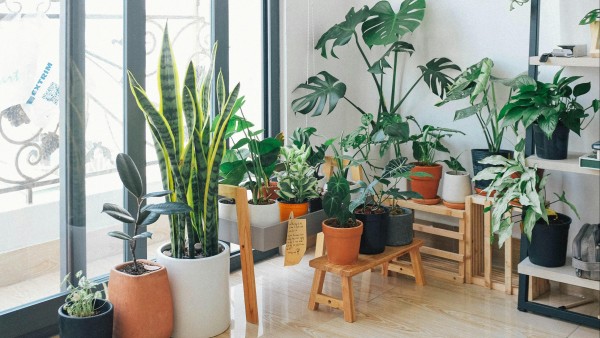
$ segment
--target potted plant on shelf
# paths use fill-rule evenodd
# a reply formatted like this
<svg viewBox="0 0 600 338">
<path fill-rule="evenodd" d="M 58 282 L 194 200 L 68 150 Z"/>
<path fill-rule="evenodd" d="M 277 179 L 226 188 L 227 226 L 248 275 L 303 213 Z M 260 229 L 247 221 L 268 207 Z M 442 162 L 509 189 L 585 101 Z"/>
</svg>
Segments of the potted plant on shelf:
<svg viewBox="0 0 600 338">
<path fill-rule="evenodd" d="M 500 92 L 497 84 L 510 88 L 508 96 L 512 95 L 512 91 L 518 89 L 519 85 L 535 83 L 533 79 L 524 74 L 511 79 L 502 79 L 492 75 L 494 64 L 490 58 L 485 58 L 467 69 L 455 79 L 454 84 L 447 88 L 447 93 L 444 100 L 435 105 L 439 107 L 449 102 L 469 98 L 470 106 L 456 111 L 454 117 L 455 121 L 475 116 L 480 126 L 486 140 L 487 148 L 483 149 L 471 149 L 474 176 L 485 167 L 479 161 L 491 155 L 501 155 L 507 158 L 512 158 L 512 151 L 501 149 L 503 139 L 506 126 L 501 123 L 500 112 L 506 102 L 500 103 L 498 99 Z M 474 185 L 478 192 L 488 186 L 490 182 L 478 181 Z"/>
<path fill-rule="evenodd" d="M 461 131 L 452 129 L 435 127 L 430 125 L 421 126 L 414 117 L 410 116 L 406 118 L 414 123 L 419 130 L 418 134 L 411 135 L 413 155 L 416 162 L 411 172 L 423 172 L 429 174 L 427 177 L 414 175 L 411 176 L 411 190 L 420 194 L 422 199 L 413 199 L 416 203 L 427 204 L 438 204 L 440 199 L 437 193 L 442 174 L 442 167 L 435 158 L 438 151 L 447 153 L 451 152 L 440 142 L 446 137 L 451 137 L 455 134 L 465 134 Z"/>
<path fill-rule="evenodd" d="M 363 224 L 360 220 L 356 220 L 355 216 L 351 207 L 350 186 L 347 178 L 348 170 L 344 166 L 343 160 L 335 147 L 332 148 L 335 154 L 336 167 L 327 183 L 327 190 L 323 197 L 323 209 L 328 218 L 322 222 L 322 229 L 324 236 L 327 253 L 327 257 L 329 262 L 340 265 L 347 265 L 355 263 L 357 261 L 363 228 Z"/>
<path fill-rule="evenodd" d="M 558 160 L 567 158 L 568 150 L 568 140 L 569 132 L 572 131 L 578 134 L 589 125 L 596 113 L 600 108 L 600 101 L 595 98 L 589 107 L 585 108 L 576 101 L 579 97 L 589 92 L 591 88 L 590 82 L 580 83 L 571 88 L 570 85 L 582 77 L 581 76 L 561 77 L 564 68 L 555 74 L 552 84 L 533 80 L 521 83 L 516 93 L 511 96 L 509 103 L 505 105 L 500 114 L 504 126 L 512 126 L 516 131 L 520 122 L 526 128 L 533 125 L 533 135 L 537 156 L 544 159 Z M 589 109 L 593 112 L 590 118 Z"/>
<path fill-rule="evenodd" d="M 319 196 L 317 192 L 317 178 L 313 176 L 315 169 L 306 162 L 310 153 L 310 149 L 303 145 L 299 148 L 295 145 L 281 148 L 281 162 L 284 167 L 282 171 L 276 173 L 278 187 L 280 197 L 279 201 L 280 221 L 286 221 L 293 212 L 293 217 L 303 216 L 308 213 L 308 201 Z"/>
<path fill-rule="evenodd" d="M 270 177 L 274 174 L 283 142 L 283 135 L 259 139 L 259 135 L 263 135 L 263 130 L 252 131 L 254 124 L 247 120 L 242 112 L 242 116 L 233 116 L 229 124 L 227 137 L 232 140 L 233 145 L 225 151 L 225 155 L 219 169 L 220 183 L 246 187 L 251 193 L 251 197 L 248 202 L 250 223 L 254 226 L 268 226 L 279 223 L 279 208 L 276 199 L 278 195 L 275 191 L 277 187 L 276 183 L 270 181 Z M 219 205 L 220 210 L 225 211 L 222 217 L 232 220 L 236 220 L 235 201 L 229 200 L 220 200 Z M 236 139 L 237 134 L 242 136 Z"/>
<path fill-rule="evenodd" d="M 563 266 L 565 261 L 569 229 L 572 219 L 566 215 L 555 212 L 549 207 L 556 202 L 561 202 L 565 204 L 579 217 L 575 206 L 566 199 L 564 191 L 561 195 L 556 194 L 557 200 L 547 201 L 545 187 L 549 175 L 540 175 L 536 167 L 528 167 L 525 163 L 524 152 L 516 152 L 516 159 L 507 159 L 501 156 L 491 156 L 482 161 L 496 166 L 483 169 L 474 179 L 486 179 L 493 181 L 485 190 L 488 194 L 492 191 L 496 191 L 492 207 L 487 207 L 484 211 L 489 212 L 493 207 L 491 218 L 492 234 L 498 233 L 500 246 L 511 237 L 514 222 L 512 212 L 516 207 L 522 210 L 522 229 L 530 243 L 528 253 L 531 262 L 538 265 L 549 267 Z"/>
<path fill-rule="evenodd" d="M 349 44 L 353 40 L 364 62 L 364 68 L 372 80 L 377 90 L 378 106 L 376 116 L 370 118 L 371 134 L 383 139 L 376 144 L 382 154 L 389 148 L 399 148 L 399 144 L 407 141 L 409 134 L 409 126 L 400 114 L 400 109 L 405 100 L 422 80 L 436 96 L 443 98 L 447 87 L 453 82 L 447 71 L 461 70 L 447 58 L 435 58 L 423 65 L 418 66 L 420 75 L 406 93 L 399 94 L 398 77 L 403 71 L 404 67 L 399 66 L 399 58 L 404 54 L 412 55 L 415 50 L 412 44 L 401 40 L 404 35 L 415 31 L 425 16 L 426 0 L 404 0 L 400 5 L 398 10 L 394 10 L 388 1 L 379 1 L 371 8 L 364 6 L 358 10 L 351 8 L 345 16 L 345 20 L 329 28 L 319 39 L 314 49 L 321 49 L 321 55 L 326 58 L 330 55 L 337 58 L 334 49 Z M 294 112 L 306 115 L 319 116 L 326 110 L 328 114 L 335 110 L 341 100 L 345 101 L 365 119 L 369 116 L 368 110 L 361 108 L 346 95 L 346 84 L 328 72 L 323 71 L 316 75 L 309 77 L 305 83 L 299 85 L 296 89 L 303 91 L 303 96 L 292 100 L 292 108 Z M 378 53 L 375 57 L 370 57 L 369 50 Z M 327 48 L 331 41 L 331 49 Z"/>
<path fill-rule="evenodd" d="M 60 337 L 67 338 L 78 338 L 82 337 L 99 338 L 111 338 L 113 331 L 113 315 L 114 311 L 113 304 L 106 299 L 103 299 L 102 291 L 96 290 L 97 284 L 91 281 L 83 275 L 82 271 L 78 271 L 75 276 L 77 280 L 76 286 L 69 282 L 70 275 L 65 276 L 63 282 L 68 284 L 67 288 L 68 294 L 63 305 L 58 309 L 59 321 L 59 329 Z"/>
<path fill-rule="evenodd" d="M 182 337 L 215 336 L 226 330 L 230 326 L 229 277 L 229 248 L 227 244 L 218 240 L 218 172 L 225 148 L 225 138 L 228 131 L 229 121 L 243 105 L 244 99 L 238 96 L 240 88 L 238 83 L 230 93 L 226 88 L 223 76 L 220 72 L 214 79 L 214 63 L 216 44 L 214 48 L 211 65 L 198 80 L 196 67 L 191 61 L 186 70 L 182 89 L 177 80 L 177 73 L 167 29 L 165 27 L 158 69 L 159 105 L 155 106 L 133 76 L 129 76 L 130 87 L 149 125 L 157 153 L 164 189 L 174 192 L 166 196 L 168 201 L 185 203 L 193 209 L 192 213 L 169 215 L 171 241 L 158 249 L 157 261 L 166 267 L 172 292 L 174 309 L 174 322 L 173 335 Z"/>
<path fill-rule="evenodd" d="M 457 159 L 460 155 L 456 158 L 452 157 L 448 160 L 443 161 L 448 166 L 450 170 L 445 172 L 443 179 L 442 196 L 443 204 L 449 208 L 463 210 L 465 209 L 465 198 L 472 194 L 471 179 L 470 175 Z"/>
<path fill-rule="evenodd" d="M 147 231 L 139 232 L 144 228 L 156 222 L 161 215 L 186 214 L 192 210 L 186 203 L 176 202 L 168 202 L 143 205 L 149 197 L 163 197 L 172 193 L 169 191 L 162 191 L 145 194 L 142 180 L 138 170 L 133 161 L 127 154 L 117 154 L 116 161 L 117 172 L 124 186 L 137 200 L 137 212 L 134 218 L 126 209 L 111 203 L 105 203 L 102 211 L 118 221 L 133 225 L 134 229 L 132 236 L 122 231 L 111 231 L 107 235 L 126 241 L 129 247 L 132 261 L 120 264 L 112 268 L 110 272 L 110 281 L 111 299 L 115 307 L 114 316 L 114 337 L 153 336 L 168 337 L 172 334 L 173 326 L 173 307 L 170 287 L 166 269 L 161 265 L 151 261 L 136 258 L 136 251 L 137 240 L 144 238 L 151 238 L 152 233 Z M 152 296 L 148 297 L 148 290 L 152 290 Z M 148 321 L 144 326 L 139 324 Z"/>
<path fill-rule="evenodd" d="M 580 21 L 579 25 L 589 25 L 591 33 L 591 41 L 590 56 L 594 58 L 600 58 L 600 9 L 598 8 L 592 10 L 585 15 Z"/>
</svg>

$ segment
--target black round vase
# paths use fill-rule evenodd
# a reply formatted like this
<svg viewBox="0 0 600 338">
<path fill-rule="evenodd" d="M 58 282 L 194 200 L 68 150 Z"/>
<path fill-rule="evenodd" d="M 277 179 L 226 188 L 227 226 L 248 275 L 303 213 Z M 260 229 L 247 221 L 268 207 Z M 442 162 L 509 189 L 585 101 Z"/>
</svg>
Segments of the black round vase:
<svg viewBox="0 0 600 338">
<path fill-rule="evenodd" d="M 389 221 L 389 210 L 384 208 L 386 212 L 379 214 L 364 214 L 355 212 L 356 218 L 363 222 L 363 232 L 361 238 L 359 253 L 364 254 L 377 254 L 383 252 L 385 249 L 387 233 L 387 229 Z"/>
<path fill-rule="evenodd" d="M 535 146 L 536 156 L 543 159 L 557 160 L 567 159 L 568 149 L 568 143 L 570 130 L 562 123 L 558 123 L 550 139 L 549 139 L 536 122 L 533 126 L 533 135 Z"/>
<path fill-rule="evenodd" d="M 321 197 L 317 197 L 309 200 L 309 212 L 315 212 L 323 209 L 322 203 L 322 199 Z"/>
<path fill-rule="evenodd" d="M 399 215 L 389 215 L 389 221 L 387 231 L 386 245 L 391 246 L 400 246 L 407 245 L 412 243 L 414 237 L 413 224 L 413 214 L 411 210 L 406 208 L 402 208 L 405 214 Z"/>
<path fill-rule="evenodd" d="M 480 161 L 487 157 L 494 155 L 500 155 L 508 159 L 512 159 L 513 155 L 513 152 L 509 150 L 500 150 L 495 153 L 491 152 L 487 149 L 471 149 L 474 176 L 478 174 L 482 170 L 492 165 L 478 163 Z M 476 189 L 482 190 L 486 188 L 491 184 L 491 180 L 477 180 L 474 184 Z"/>
<path fill-rule="evenodd" d="M 558 220 L 552 220 L 550 225 L 546 224 L 543 220 L 538 221 L 534 226 L 528 251 L 528 255 L 532 263 L 540 266 L 549 267 L 560 267 L 565 265 L 568 239 L 570 225 L 572 221 L 570 217 L 562 214 L 558 214 Z"/>
<path fill-rule="evenodd" d="M 98 312 L 98 314 L 90 317 L 74 317 L 69 315 L 64 309 L 64 305 L 58 309 L 59 319 L 59 330 L 61 338 L 78 338 L 82 337 L 91 338 L 111 338 L 113 330 L 113 305 L 109 301 L 98 299 L 96 299 L 94 305 Z"/>
</svg>

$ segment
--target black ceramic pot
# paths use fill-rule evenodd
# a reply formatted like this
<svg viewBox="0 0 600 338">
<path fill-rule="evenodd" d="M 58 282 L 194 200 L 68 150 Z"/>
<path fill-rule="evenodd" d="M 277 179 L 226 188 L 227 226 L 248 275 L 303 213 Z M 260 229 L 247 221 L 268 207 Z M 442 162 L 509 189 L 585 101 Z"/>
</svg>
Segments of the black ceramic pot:
<svg viewBox="0 0 600 338">
<path fill-rule="evenodd" d="M 572 221 L 571 218 L 563 214 L 558 214 L 558 219 L 552 220 L 550 225 L 546 224 L 543 220 L 538 221 L 534 226 L 528 251 L 528 255 L 532 263 L 540 266 L 549 267 L 560 267 L 565 265 L 568 239 L 570 225 Z"/>
<path fill-rule="evenodd" d="M 356 218 L 362 222 L 363 222 L 363 232 L 361 238 L 360 248 L 359 252 L 362 254 L 377 254 L 383 252 L 385 249 L 387 233 L 387 229 L 389 221 L 389 210 L 385 208 L 385 212 L 380 214 L 365 214 L 357 212 L 361 208 L 359 207 L 355 212 Z"/>
<path fill-rule="evenodd" d="M 111 338 L 113 330 L 113 305 L 109 301 L 98 299 L 96 299 L 94 306 L 98 310 L 98 314 L 90 317 L 71 317 L 64 309 L 64 305 L 58 309 L 59 319 L 59 330 L 61 338 L 78 338 L 82 337 L 91 338 Z"/>
<path fill-rule="evenodd" d="M 412 210 L 405 208 L 401 208 L 405 213 L 401 215 L 390 215 L 388 224 L 387 231 L 386 245 L 391 246 L 401 246 L 410 244 L 413 240 L 414 235 L 413 226 L 413 215 Z"/>
<path fill-rule="evenodd" d="M 323 209 L 322 203 L 322 199 L 321 197 L 317 197 L 309 200 L 309 212 L 315 212 Z"/>
<path fill-rule="evenodd" d="M 478 174 L 482 170 L 492 165 L 478 163 L 479 161 L 489 156 L 495 155 L 499 155 L 503 156 L 508 159 L 512 159 L 513 156 L 513 152 L 508 150 L 500 150 L 499 152 L 495 153 L 490 152 L 488 149 L 471 149 L 474 176 Z M 479 180 L 474 183 L 476 189 L 481 190 L 487 188 L 490 184 L 492 180 Z"/>
<path fill-rule="evenodd" d="M 533 135 L 535 146 L 536 156 L 543 159 L 556 160 L 567 159 L 568 149 L 568 143 L 570 130 L 562 123 L 558 123 L 550 139 L 547 137 L 536 122 L 533 126 Z"/>
</svg>

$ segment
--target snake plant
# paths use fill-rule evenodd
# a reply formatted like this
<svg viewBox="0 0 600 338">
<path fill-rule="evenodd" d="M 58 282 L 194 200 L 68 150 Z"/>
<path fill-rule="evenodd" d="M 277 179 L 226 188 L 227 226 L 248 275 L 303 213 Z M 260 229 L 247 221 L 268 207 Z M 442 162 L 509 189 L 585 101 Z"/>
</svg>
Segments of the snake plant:
<svg viewBox="0 0 600 338">
<path fill-rule="evenodd" d="M 201 248 L 200 255 L 206 257 L 219 254 L 218 233 L 218 190 L 219 168 L 224 151 L 229 121 L 243 105 L 245 99 L 237 96 L 241 87 L 238 83 L 230 93 L 226 89 L 221 71 L 213 84 L 215 55 L 217 44 L 213 48 L 212 62 L 208 70 L 198 80 L 196 67 L 190 62 L 186 71 L 182 89 L 180 89 L 177 70 L 168 34 L 168 27 L 165 27 L 158 69 L 159 105 L 153 104 L 144 90 L 130 72 L 129 76 L 130 88 L 148 123 L 153 139 L 159 162 L 164 189 L 174 192 L 165 197 L 170 201 L 187 203 L 193 211 L 188 214 L 170 215 L 171 255 L 175 258 L 193 258 L 197 255 L 195 244 L 200 242 Z M 216 106 L 213 106 L 213 92 L 215 92 Z M 211 110 L 215 115 L 211 119 Z"/>
</svg>

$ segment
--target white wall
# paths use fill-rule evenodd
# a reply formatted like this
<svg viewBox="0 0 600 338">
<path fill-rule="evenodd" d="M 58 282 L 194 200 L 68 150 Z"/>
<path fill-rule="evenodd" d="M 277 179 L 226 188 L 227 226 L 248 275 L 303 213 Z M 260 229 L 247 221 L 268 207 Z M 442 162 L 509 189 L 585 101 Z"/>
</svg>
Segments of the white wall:
<svg viewBox="0 0 600 338">
<path fill-rule="evenodd" d="M 429 2 L 424 21 L 414 34 L 405 38 L 414 44 L 416 51 L 412 58 L 404 60 L 402 91 L 405 92 L 420 74 L 416 67 L 435 57 L 445 56 L 464 68 L 487 56 L 495 62 L 494 75 L 504 77 L 511 77 L 527 70 L 529 41 L 529 4 L 509 12 L 509 1 L 487 0 L 438 0 Z M 334 24 L 342 21 L 347 11 L 353 6 L 358 9 L 362 5 L 372 6 L 377 1 L 337 0 L 322 1 L 310 0 L 284 0 L 281 12 L 282 38 L 282 130 L 288 134 L 300 126 L 314 126 L 326 137 L 338 136 L 343 130 L 350 131 L 357 123 L 360 115 L 344 101 L 331 115 L 313 118 L 294 114 L 291 109 L 291 101 L 299 95 L 292 92 L 296 86 L 321 70 L 327 70 L 348 85 L 347 95 L 361 106 L 370 109 L 376 109 L 377 99 L 375 88 L 355 47 L 351 44 L 335 49 L 341 60 L 324 60 L 313 47 L 321 35 Z M 454 110 L 467 106 L 465 102 L 447 104 L 439 109 L 433 106 L 439 100 L 424 83 L 419 85 L 403 105 L 402 115 L 415 115 L 420 122 L 455 128 L 466 132 L 467 136 L 455 136 L 446 143 L 454 154 L 464 152 L 461 158 L 466 168 L 471 169 L 470 148 L 485 148 L 485 141 L 476 120 L 470 119 L 452 122 Z M 589 27 L 577 25 L 585 13 L 598 6 L 597 0 L 563 1 L 543 1 L 541 28 L 540 51 L 549 51 L 560 43 L 589 43 Z M 598 177 L 552 172 L 551 188 L 558 190 L 564 189 L 583 214 L 582 222 L 598 222 L 600 218 L 598 208 Z M 572 132 L 570 150 L 582 152 L 587 151 L 592 143 L 600 138 L 600 119 L 596 119 L 580 138 Z M 598 68 L 566 69 L 565 74 L 576 74 L 585 75 L 585 81 L 592 81 L 592 91 L 582 99 L 582 104 L 589 105 L 594 97 L 598 97 L 599 77 Z M 540 80 L 549 80 L 558 69 L 551 67 L 540 67 Z M 503 148 L 513 149 L 512 136 L 504 142 Z M 402 1 L 391 0 L 392 6 L 396 9 Z M 410 148 L 406 146 L 405 154 L 411 154 Z"/>
</svg>

